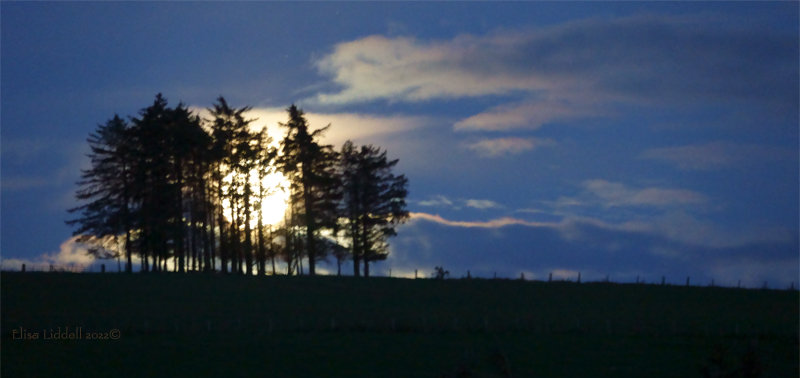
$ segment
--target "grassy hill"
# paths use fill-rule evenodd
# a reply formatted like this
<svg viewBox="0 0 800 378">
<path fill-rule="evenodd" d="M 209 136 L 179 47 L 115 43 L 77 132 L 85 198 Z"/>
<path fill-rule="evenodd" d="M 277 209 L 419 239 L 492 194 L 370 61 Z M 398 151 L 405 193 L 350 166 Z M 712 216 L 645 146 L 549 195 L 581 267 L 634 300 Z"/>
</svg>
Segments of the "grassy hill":
<svg viewBox="0 0 800 378">
<path fill-rule="evenodd" d="M 95 376 L 356 377 L 436 377 L 459 372 L 488 377 L 571 377 L 701 377 L 700 369 L 716 353 L 731 370 L 739 367 L 748 349 L 757 356 L 765 377 L 798 377 L 798 291 L 788 291 L 602 283 L 538 282 L 511 280 L 449 280 L 335 277 L 252 277 L 191 274 L 105 274 L 1 273 L 2 297 L 2 372 L 8 376 Z M 118 340 L 43 340 L 44 333 L 80 327 L 82 334 L 119 330 Z M 21 327 L 28 333 L 39 333 L 39 339 L 15 340 L 13 330 Z"/>
</svg>

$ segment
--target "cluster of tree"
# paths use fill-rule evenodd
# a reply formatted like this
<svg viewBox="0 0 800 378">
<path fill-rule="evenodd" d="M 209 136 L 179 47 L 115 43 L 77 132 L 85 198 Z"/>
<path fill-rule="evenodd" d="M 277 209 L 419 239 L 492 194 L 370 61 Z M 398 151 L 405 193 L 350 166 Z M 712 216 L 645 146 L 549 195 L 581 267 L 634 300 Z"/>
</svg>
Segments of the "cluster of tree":
<svg viewBox="0 0 800 378">
<path fill-rule="evenodd" d="M 276 148 L 264 128 L 254 132 L 250 124 L 256 120 L 244 117 L 251 107 L 233 108 L 221 96 L 209 110 L 212 119 L 201 119 L 181 103 L 172 109 L 159 93 L 152 104 L 127 121 L 116 115 L 89 136 L 91 168 L 83 171 L 76 196 L 83 204 L 67 211 L 81 215 L 66 223 L 77 228 L 78 241 L 90 245 L 89 253 L 98 258 L 125 258 L 125 272 L 132 272 L 133 256 L 140 256 L 142 271 L 165 271 L 171 258 L 174 271 L 233 272 L 243 274 L 267 274 L 269 264 L 276 275 L 276 260 L 285 262 L 286 274 L 303 274 L 302 262 L 307 261 L 309 274 L 315 275 L 315 265 L 331 256 L 336 259 L 339 275 L 343 263 L 352 258 L 355 276 L 360 275 L 362 262 L 364 275 L 369 276 L 369 263 L 386 259 L 388 252 L 387 238 L 396 235 L 395 227 L 409 218 L 405 203 L 408 182 L 404 175 L 393 175 L 392 170 L 398 161 L 388 159 L 385 151 L 370 145 L 358 147 L 348 140 L 339 152 L 333 146 L 320 144 L 320 139 L 329 126 L 311 132 L 303 112 L 294 105 L 288 108 L 288 123 L 280 124 L 287 132 Z M 280 190 L 289 191 L 284 221 L 274 225 L 264 223 L 261 208 L 265 198 Z M 273 173 L 281 173 L 290 185 L 268 187 L 263 179 Z"/>
</svg>

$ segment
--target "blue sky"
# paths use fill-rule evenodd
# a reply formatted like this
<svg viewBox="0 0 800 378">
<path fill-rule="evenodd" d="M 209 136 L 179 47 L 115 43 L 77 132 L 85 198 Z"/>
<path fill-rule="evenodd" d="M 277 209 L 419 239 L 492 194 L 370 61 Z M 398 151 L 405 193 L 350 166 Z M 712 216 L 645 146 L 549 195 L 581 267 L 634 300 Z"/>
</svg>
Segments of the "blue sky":
<svg viewBox="0 0 800 378">
<path fill-rule="evenodd" d="M 134 115 L 161 91 L 173 105 L 180 101 L 202 110 L 222 94 L 235 106 L 253 105 L 253 114 L 277 136 L 276 122 L 285 120 L 282 109 L 295 102 L 307 112 L 312 128 L 333 124 L 326 140 L 338 147 L 347 139 L 384 146 L 410 180 L 409 209 L 414 216 L 391 242 L 391 258 L 371 270 L 405 276 L 443 264 L 454 276 L 471 275 L 546 278 L 550 271 L 557 277 L 624 281 L 643 279 L 707 283 L 785 286 L 798 281 L 799 218 L 798 83 L 798 6 L 797 2 L 383 3 L 182 3 L 72 3 L 3 3 L 1 10 L 0 73 L 1 199 L 0 250 L 6 267 L 22 262 L 83 261 L 65 222 L 80 169 L 88 167 L 86 136 L 115 114 Z"/>
</svg>

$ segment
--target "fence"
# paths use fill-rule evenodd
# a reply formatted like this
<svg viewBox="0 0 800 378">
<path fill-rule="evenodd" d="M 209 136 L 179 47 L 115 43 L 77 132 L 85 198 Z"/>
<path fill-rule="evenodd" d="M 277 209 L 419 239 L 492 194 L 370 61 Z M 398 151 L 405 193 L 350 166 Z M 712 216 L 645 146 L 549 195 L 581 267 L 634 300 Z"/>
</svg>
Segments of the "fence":
<svg viewBox="0 0 800 378">
<path fill-rule="evenodd" d="M 30 267 L 26 267 L 26 264 L 22 264 L 20 272 L 60 272 L 83 273 L 105 273 L 106 269 L 105 264 L 101 264 L 99 268 L 93 265 L 71 264 L 65 265 L 43 264 L 34 264 Z M 657 285 L 658 281 L 654 280 L 649 283 L 643 278 L 637 275 L 634 282 L 614 282 L 609 280 L 609 274 L 600 280 L 590 281 L 581 281 L 581 272 L 577 272 L 574 283 L 591 283 L 644 284 Z M 497 272 L 494 273 L 492 278 L 473 277 L 468 269 L 466 275 L 459 279 L 474 279 L 510 280 L 510 278 L 497 277 Z M 730 287 L 715 284 L 713 277 L 707 285 L 692 285 L 691 277 L 687 276 L 684 286 Z M 552 271 L 548 276 L 547 282 L 573 282 L 570 278 L 558 277 L 554 280 Z M 531 279 L 526 279 L 524 273 L 521 273 L 517 280 L 524 281 L 545 282 L 541 280 Z M 660 276 L 660 285 L 665 285 L 678 286 L 678 284 L 666 283 L 666 276 Z M 749 288 L 769 289 L 769 282 L 764 280 L 762 285 Z M 418 275 L 418 270 L 414 270 L 414 279 L 419 279 L 432 278 Z M 798 290 L 793 281 L 784 289 L 791 290 Z M 388 269 L 388 277 L 392 277 L 392 269 Z M 739 279 L 736 288 L 743 288 Z M 109 270 L 109 272 L 120 272 L 119 266 L 116 270 Z M 4 271 L 17 271 L 14 269 L 4 269 Z M 451 276 L 444 279 L 458 279 Z M 332 276 L 337 274 L 326 274 Z M 772 288 L 780 290 L 782 288 Z"/>
</svg>

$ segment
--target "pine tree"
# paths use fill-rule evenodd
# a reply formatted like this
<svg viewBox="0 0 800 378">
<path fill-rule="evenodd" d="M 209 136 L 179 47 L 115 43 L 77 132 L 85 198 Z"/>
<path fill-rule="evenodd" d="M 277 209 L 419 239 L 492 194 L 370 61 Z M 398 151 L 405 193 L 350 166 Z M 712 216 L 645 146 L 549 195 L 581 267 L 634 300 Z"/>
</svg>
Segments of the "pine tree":
<svg viewBox="0 0 800 378">
<path fill-rule="evenodd" d="M 288 123 L 279 125 L 288 128 L 287 133 L 281 144 L 282 153 L 277 160 L 282 173 L 293 184 L 292 201 L 300 206 L 296 209 L 292 209 L 303 227 L 305 252 L 308 258 L 310 275 L 315 275 L 315 263 L 324 257 L 317 249 L 317 240 L 319 231 L 324 228 L 330 228 L 335 221 L 333 209 L 336 207 L 338 182 L 335 173 L 337 154 L 330 145 L 320 145 L 317 141 L 330 126 L 310 132 L 303 112 L 294 105 L 287 109 L 289 116 Z"/>
<path fill-rule="evenodd" d="M 385 260 L 388 255 L 388 238 L 396 235 L 395 226 L 406 221 L 409 216 L 406 206 L 407 188 L 408 182 L 404 175 L 396 176 L 391 172 L 399 160 L 388 161 L 386 152 L 372 146 L 363 146 L 358 151 L 351 141 L 347 141 L 342 148 L 340 162 L 340 173 L 344 195 L 341 209 L 347 221 L 345 229 L 346 236 L 350 239 L 351 252 L 354 263 L 354 274 L 359 277 L 359 262 L 364 261 L 364 276 L 369 277 L 369 262 Z"/>
<path fill-rule="evenodd" d="M 131 233 L 134 213 L 130 199 L 131 187 L 131 157 L 127 146 L 130 133 L 126 122 L 116 115 L 104 125 L 99 125 L 97 131 L 91 134 L 87 140 L 92 152 L 87 156 L 91 159 L 92 169 L 82 171 L 81 180 L 77 184 L 82 187 L 76 194 L 78 201 L 91 201 L 67 211 L 71 213 L 80 212 L 82 217 L 65 222 L 71 226 L 80 225 L 73 235 L 88 235 L 96 240 L 104 239 L 108 236 L 115 236 L 125 233 L 125 246 L 126 272 L 132 272 L 132 252 Z"/>
</svg>

